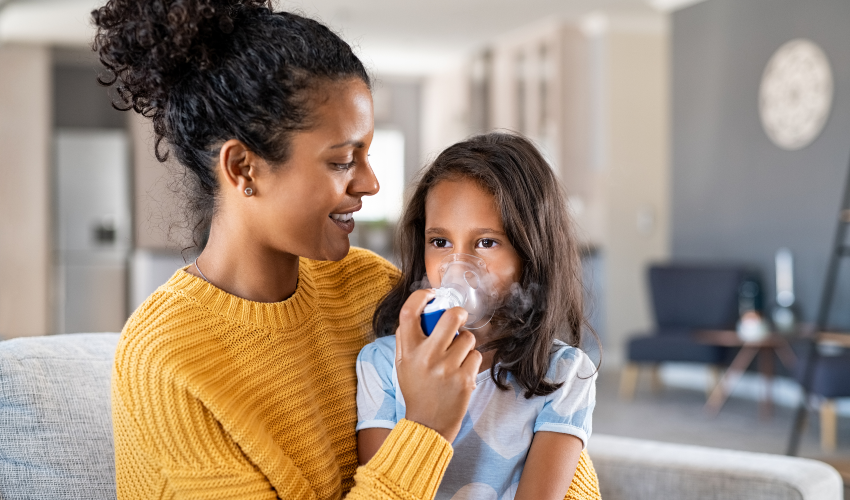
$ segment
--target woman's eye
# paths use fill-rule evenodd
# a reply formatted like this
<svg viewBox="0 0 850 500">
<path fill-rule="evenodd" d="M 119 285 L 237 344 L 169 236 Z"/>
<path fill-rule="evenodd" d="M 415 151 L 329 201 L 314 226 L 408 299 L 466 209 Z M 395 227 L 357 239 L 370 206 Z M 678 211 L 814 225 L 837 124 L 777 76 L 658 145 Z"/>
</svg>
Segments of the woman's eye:
<svg viewBox="0 0 850 500">
<path fill-rule="evenodd" d="M 441 238 L 435 238 L 431 240 L 431 244 L 438 248 L 451 248 L 451 244 L 448 240 Z"/>
<path fill-rule="evenodd" d="M 498 244 L 495 240 L 486 238 L 478 241 L 477 247 L 480 248 L 485 248 L 487 249 L 492 248 Z"/>
<path fill-rule="evenodd" d="M 333 163 L 333 164 L 337 169 L 342 170 L 346 170 L 350 169 L 355 166 L 356 161 L 352 161 L 348 163 Z"/>
</svg>

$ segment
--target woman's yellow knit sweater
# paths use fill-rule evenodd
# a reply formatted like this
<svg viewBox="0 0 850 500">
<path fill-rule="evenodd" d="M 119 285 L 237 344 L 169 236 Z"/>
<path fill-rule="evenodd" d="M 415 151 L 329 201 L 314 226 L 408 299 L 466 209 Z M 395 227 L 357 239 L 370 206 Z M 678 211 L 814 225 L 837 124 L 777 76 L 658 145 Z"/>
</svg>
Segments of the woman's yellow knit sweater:
<svg viewBox="0 0 850 500">
<path fill-rule="evenodd" d="M 402 419 L 370 463 L 357 469 L 355 356 L 369 340 L 370 322 L 376 305 L 398 277 L 398 271 L 383 259 L 367 251 L 354 249 L 340 263 L 300 260 L 298 289 L 292 297 L 281 303 L 258 303 L 235 297 L 181 270 L 159 289 L 135 312 L 125 326 L 116 355 L 112 390 L 118 498 L 275 499 L 432 499 L 453 453 L 451 447 L 437 432 L 415 423 Z M 589 459 L 583 454 L 568 498 L 599 498 L 597 481 Z"/>
</svg>

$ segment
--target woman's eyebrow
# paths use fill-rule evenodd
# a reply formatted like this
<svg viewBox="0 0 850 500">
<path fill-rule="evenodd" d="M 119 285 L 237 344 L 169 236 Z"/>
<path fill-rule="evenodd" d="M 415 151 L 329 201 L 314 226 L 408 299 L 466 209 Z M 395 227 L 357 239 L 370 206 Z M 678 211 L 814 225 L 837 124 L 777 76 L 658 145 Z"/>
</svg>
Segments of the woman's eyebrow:
<svg viewBox="0 0 850 500">
<path fill-rule="evenodd" d="M 441 234 L 446 232 L 447 231 L 443 228 L 439 227 L 433 227 L 435 228 L 430 228 L 426 229 L 425 234 Z"/>
<path fill-rule="evenodd" d="M 353 146 L 358 149 L 365 147 L 365 142 L 357 140 L 350 140 L 345 142 L 331 146 L 329 149 L 334 149 L 341 148 L 347 146 Z"/>
</svg>

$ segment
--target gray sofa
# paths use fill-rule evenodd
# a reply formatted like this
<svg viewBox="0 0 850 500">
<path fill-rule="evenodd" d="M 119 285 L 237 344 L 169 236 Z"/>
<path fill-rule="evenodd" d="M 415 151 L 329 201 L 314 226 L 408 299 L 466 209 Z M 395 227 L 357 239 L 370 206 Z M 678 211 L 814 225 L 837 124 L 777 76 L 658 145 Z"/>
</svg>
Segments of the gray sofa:
<svg viewBox="0 0 850 500">
<path fill-rule="evenodd" d="M 0 341 L 0 499 L 7 500 L 53 498 L 98 500 L 115 498 L 114 470 L 109 395 L 111 367 L 118 334 L 76 334 Z M 843 496 L 841 477 L 831 466 L 813 460 L 645 441 L 595 434 L 591 440 L 590 452 L 598 473 L 604 500 L 689 500 L 693 499 L 802 500 L 840 500 Z"/>
</svg>

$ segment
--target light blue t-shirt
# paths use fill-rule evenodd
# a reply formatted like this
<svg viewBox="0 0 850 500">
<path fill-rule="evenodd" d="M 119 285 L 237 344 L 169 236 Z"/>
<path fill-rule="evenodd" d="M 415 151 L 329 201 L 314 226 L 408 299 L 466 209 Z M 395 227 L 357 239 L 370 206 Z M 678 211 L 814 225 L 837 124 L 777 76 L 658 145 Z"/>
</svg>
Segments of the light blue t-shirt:
<svg viewBox="0 0 850 500">
<path fill-rule="evenodd" d="M 480 373 L 459 433 L 453 444 L 454 453 L 435 498 L 439 500 L 510 500 L 514 498 L 533 435 L 539 431 L 560 432 L 578 437 L 586 446 L 592 430 L 592 414 L 595 404 L 596 369 L 591 360 L 580 350 L 556 340 L 546 379 L 563 383 L 561 388 L 549 395 L 526 399 L 512 374 L 506 378 L 511 389 L 504 391 L 499 389 L 492 380 L 489 369 Z M 357 400 L 358 422 L 356 431 L 366 428 L 393 428 L 405 415 L 405 403 L 399 387 L 395 365 L 395 336 L 387 336 L 363 347 L 358 357 L 356 367 L 358 379 Z"/>
</svg>

